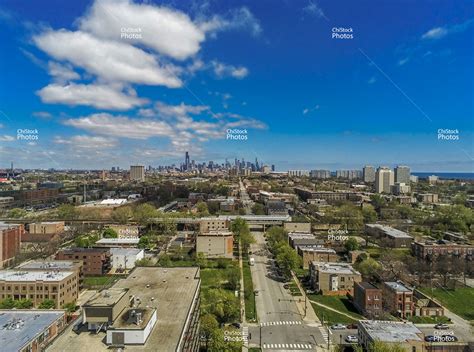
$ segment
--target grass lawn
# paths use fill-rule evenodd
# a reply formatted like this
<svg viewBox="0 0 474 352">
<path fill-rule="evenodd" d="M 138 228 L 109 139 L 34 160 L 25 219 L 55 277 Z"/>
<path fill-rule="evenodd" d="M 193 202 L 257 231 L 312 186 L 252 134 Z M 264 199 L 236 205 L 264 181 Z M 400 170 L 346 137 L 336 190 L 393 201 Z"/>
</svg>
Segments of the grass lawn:
<svg viewBox="0 0 474 352">
<path fill-rule="evenodd" d="M 201 269 L 200 273 L 201 279 L 201 283 L 202 287 L 207 288 L 221 288 L 227 283 L 227 279 L 230 271 L 234 268 L 238 268 L 238 262 L 236 261 L 234 262 L 230 262 L 226 268 L 205 268 Z"/>
<path fill-rule="evenodd" d="M 257 319 L 255 308 L 255 301 L 254 290 L 251 273 L 250 267 L 247 260 L 243 260 L 243 275 L 244 287 L 245 309 L 245 315 L 247 320 L 252 321 L 256 321 Z"/>
<path fill-rule="evenodd" d="M 84 287 L 89 288 L 100 288 L 111 285 L 121 277 L 119 276 L 107 276 L 103 275 L 105 276 L 88 276 L 84 277 L 83 282 Z"/>
<path fill-rule="evenodd" d="M 431 290 L 428 288 L 421 289 L 421 291 L 430 297 L 433 297 L 449 309 L 449 310 L 467 320 L 474 321 L 474 288 L 464 287 L 466 288 L 459 288 L 452 290 L 438 288 Z"/>
<path fill-rule="evenodd" d="M 249 352 L 261 352 L 261 349 L 257 347 L 251 347 L 253 348 L 249 348 L 248 351 Z"/>
<path fill-rule="evenodd" d="M 421 317 L 415 316 L 408 319 L 412 322 L 416 324 L 427 324 L 446 323 L 450 323 L 450 322 L 449 318 L 443 316 L 437 317 L 431 317 L 427 316 Z"/>
<path fill-rule="evenodd" d="M 324 322 L 329 325 L 337 324 L 338 323 L 347 324 L 356 323 L 358 319 L 352 319 L 344 315 L 340 314 L 319 306 L 313 303 L 311 303 L 316 314 L 321 321 L 324 319 Z"/>
<path fill-rule="evenodd" d="M 301 292 L 298 287 L 296 283 L 293 278 L 293 280 L 289 283 L 289 290 L 291 295 L 294 296 L 302 296 Z"/>
<path fill-rule="evenodd" d="M 365 318 L 359 314 L 353 305 L 347 297 L 343 296 L 334 296 L 312 295 L 308 295 L 309 299 L 319 303 L 323 304 L 339 311 L 343 313 L 348 314 L 356 319 L 354 320 L 361 319 Z"/>
</svg>

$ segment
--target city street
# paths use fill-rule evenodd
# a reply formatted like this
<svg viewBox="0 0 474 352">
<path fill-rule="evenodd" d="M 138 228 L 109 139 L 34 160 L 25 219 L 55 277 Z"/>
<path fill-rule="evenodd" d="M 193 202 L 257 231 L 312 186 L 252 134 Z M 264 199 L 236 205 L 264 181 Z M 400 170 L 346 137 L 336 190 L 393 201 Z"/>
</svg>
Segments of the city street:
<svg viewBox="0 0 474 352">
<path fill-rule="evenodd" d="M 304 321 L 302 315 L 299 311 L 295 301 L 299 297 L 294 297 L 283 287 L 283 283 L 276 280 L 273 260 L 269 256 L 270 252 L 266 249 L 263 233 L 253 232 L 257 242 L 251 246 L 252 255 L 255 259 L 255 265 L 251 267 L 252 277 L 256 294 L 256 302 L 259 325 L 249 325 L 249 346 L 261 346 L 263 350 L 285 350 L 289 351 L 302 350 L 315 350 L 316 345 L 323 345 L 327 343 L 327 334 L 320 324 Z"/>
</svg>

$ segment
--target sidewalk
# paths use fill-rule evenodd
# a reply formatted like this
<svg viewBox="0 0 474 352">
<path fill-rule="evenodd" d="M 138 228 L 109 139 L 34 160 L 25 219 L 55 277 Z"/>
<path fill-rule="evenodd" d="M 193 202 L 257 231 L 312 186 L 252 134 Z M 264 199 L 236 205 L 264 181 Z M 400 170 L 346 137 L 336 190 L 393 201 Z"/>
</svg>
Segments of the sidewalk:
<svg viewBox="0 0 474 352">
<path fill-rule="evenodd" d="M 301 284 L 295 274 L 292 271 L 292 276 L 298 287 L 302 295 L 301 300 L 297 300 L 296 303 L 298 309 L 302 317 L 303 315 L 304 317 L 305 307 L 305 303 L 306 305 L 306 315 L 303 320 L 308 323 L 316 323 L 318 327 L 322 325 L 314 310 L 309 299 L 306 295 L 306 293 L 302 287 Z"/>
</svg>

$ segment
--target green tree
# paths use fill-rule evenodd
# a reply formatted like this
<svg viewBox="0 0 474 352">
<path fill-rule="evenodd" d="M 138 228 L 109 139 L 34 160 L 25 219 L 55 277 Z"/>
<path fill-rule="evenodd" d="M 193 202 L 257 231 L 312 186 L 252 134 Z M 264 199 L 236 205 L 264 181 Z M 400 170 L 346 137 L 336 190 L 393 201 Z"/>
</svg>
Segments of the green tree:
<svg viewBox="0 0 474 352">
<path fill-rule="evenodd" d="M 167 267 L 171 265 L 171 260 L 169 256 L 170 255 L 164 254 L 160 256 L 158 262 L 160 266 Z"/>
<path fill-rule="evenodd" d="M 360 262 L 355 264 L 356 269 L 365 277 L 370 279 L 374 279 L 381 270 L 382 268 L 381 264 L 372 258 L 368 258 Z"/>
<path fill-rule="evenodd" d="M 373 206 L 371 205 L 367 205 L 362 208 L 362 213 L 364 221 L 364 223 L 374 223 L 377 219 L 377 214 Z"/>
<path fill-rule="evenodd" d="M 50 299 L 45 299 L 39 304 L 38 308 L 41 309 L 54 309 L 55 307 L 55 301 Z"/>
<path fill-rule="evenodd" d="M 23 209 L 19 208 L 12 208 L 8 213 L 8 217 L 18 219 L 23 218 L 27 215 L 27 211 Z"/>
<path fill-rule="evenodd" d="M 287 278 L 291 277 L 291 271 L 297 269 L 301 264 L 301 257 L 297 254 L 295 250 L 290 247 L 290 246 L 286 244 L 281 247 L 276 257 L 276 261 L 278 265 L 281 269 L 283 273 Z"/>
<path fill-rule="evenodd" d="M 247 255 L 250 245 L 256 241 L 254 237 L 251 233 L 250 230 L 245 230 L 240 232 L 240 242 L 242 246 L 242 249 L 245 255 L 246 253 Z"/>
<path fill-rule="evenodd" d="M 204 337 L 206 341 L 206 345 L 208 349 L 208 343 L 212 336 L 214 331 L 215 330 L 219 329 L 219 324 L 214 315 L 210 314 L 204 314 L 200 319 L 200 335 Z"/>
<path fill-rule="evenodd" d="M 249 231 L 249 228 L 247 222 L 243 219 L 239 217 L 238 217 L 232 222 L 231 226 L 231 230 L 236 236 L 240 236 L 241 232 L 244 231 Z"/>
<path fill-rule="evenodd" d="M 360 246 L 358 242 L 354 237 L 350 237 L 344 244 L 344 246 L 347 252 L 358 250 L 360 247 Z"/>
<path fill-rule="evenodd" d="M 144 235 L 142 236 L 141 236 L 139 240 L 138 247 L 143 249 L 145 248 L 149 249 L 151 244 L 149 236 Z"/>
<path fill-rule="evenodd" d="M 75 302 L 69 302 L 71 303 L 67 303 L 63 305 L 63 309 L 64 309 L 70 314 L 75 312 L 76 310 L 76 306 Z"/>
<path fill-rule="evenodd" d="M 70 220 L 76 219 L 78 215 L 75 206 L 68 204 L 63 204 L 56 208 L 56 213 L 59 219 Z"/>
<path fill-rule="evenodd" d="M 202 201 L 201 201 L 196 204 L 196 208 L 199 215 L 200 216 L 205 216 L 209 215 L 209 212 L 208 207 L 206 203 Z"/>
<path fill-rule="evenodd" d="M 15 302 L 12 297 L 8 297 L 6 298 L 0 302 L 0 309 L 10 309 L 14 308 L 15 304 Z"/>
<path fill-rule="evenodd" d="M 266 232 L 266 236 L 268 240 L 270 247 L 274 247 L 276 243 L 281 242 L 287 242 L 287 237 L 288 235 L 286 231 L 281 227 L 272 227 Z"/>
<path fill-rule="evenodd" d="M 141 204 L 136 207 L 133 212 L 133 216 L 136 221 L 142 225 L 147 225 L 151 219 L 157 216 L 157 211 L 155 207 L 152 205 L 147 203 L 145 204 Z"/>
<path fill-rule="evenodd" d="M 106 228 L 103 232 L 102 234 L 104 238 L 118 238 L 118 233 L 112 228 Z"/>
<path fill-rule="evenodd" d="M 237 268 L 232 268 L 234 269 L 228 270 L 227 275 L 227 280 L 228 288 L 233 291 L 237 290 L 239 288 L 240 280 L 240 270 Z"/>
<path fill-rule="evenodd" d="M 254 203 L 254 204 L 252 208 L 252 213 L 256 215 L 265 215 L 265 208 L 262 204 L 258 203 Z"/>
<path fill-rule="evenodd" d="M 113 211 L 111 216 L 113 220 L 121 224 L 126 224 L 133 215 L 133 213 L 130 207 L 128 206 L 122 206 L 124 207 L 119 207 L 117 208 Z"/>
<path fill-rule="evenodd" d="M 26 299 L 26 298 L 24 299 L 20 299 L 15 301 L 14 306 L 15 308 L 20 309 L 29 309 L 33 307 L 33 303 L 30 299 Z"/>
</svg>

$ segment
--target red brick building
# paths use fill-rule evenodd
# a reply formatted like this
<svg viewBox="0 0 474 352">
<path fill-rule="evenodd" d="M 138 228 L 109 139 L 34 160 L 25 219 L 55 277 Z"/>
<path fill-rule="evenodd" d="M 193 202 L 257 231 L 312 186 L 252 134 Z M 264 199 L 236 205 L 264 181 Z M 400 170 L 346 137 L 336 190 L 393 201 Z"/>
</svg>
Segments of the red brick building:
<svg viewBox="0 0 474 352">
<path fill-rule="evenodd" d="M 24 234 L 24 226 L 21 224 L 12 224 L 0 223 L 0 269 L 11 264 L 15 257 L 20 251 L 21 236 Z"/>
<path fill-rule="evenodd" d="M 359 312 L 366 317 L 373 319 L 374 318 L 379 318 L 382 314 L 383 311 L 382 306 L 382 290 L 378 288 L 372 284 L 367 282 L 355 282 L 354 285 L 354 290 L 353 303 Z"/>
<path fill-rule="evenodd" d="M 413 290 L 402 283 L 403 282 L 397 281 L 399 282 L 384 282 L 382 287 L 383 301 L 384 308 L 393 315 L 405 319 L 413 315 L 414 311 L 414 301 Z"/>
<path fill-rule="evenodd" d="M 445 240 L 440 240 L 436 241 L 431 241 L 421 242 L 415 241 L 411 246 L 412 254 L 418 258 L 427 260 L 434 259 L 441 256 L 453 256 L 471 260 L 474 259 L 474 246 L 466 244 L 459 244 Z"/>
<path fill-rule="evenodd" d="M 69 248 L 58 251 L 55 258 L 57 260 L 82 260 L 83 264 L 83 268 L 82 268 L 84 275 L 102 275 L 106 274 L 110 271 L 111 267 L 111 256 L 109 248 Z"/>
</svg>

